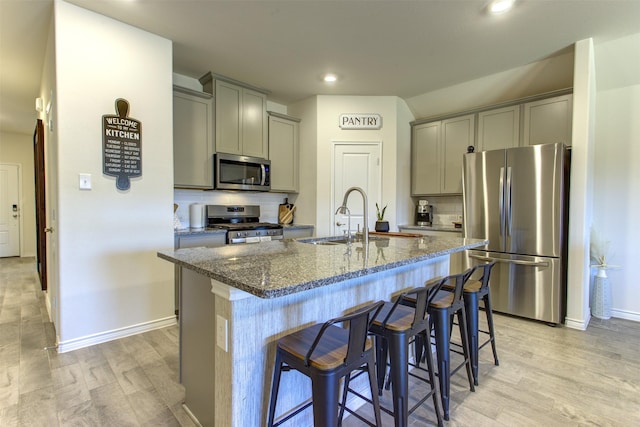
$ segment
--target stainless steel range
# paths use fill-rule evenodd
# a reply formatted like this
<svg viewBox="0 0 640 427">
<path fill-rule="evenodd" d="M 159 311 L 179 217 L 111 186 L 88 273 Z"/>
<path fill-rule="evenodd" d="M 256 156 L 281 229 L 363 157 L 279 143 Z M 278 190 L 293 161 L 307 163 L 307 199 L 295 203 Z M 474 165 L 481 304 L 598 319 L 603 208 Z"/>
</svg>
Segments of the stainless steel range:
<svg viewBox="0 0 640 427">
<path fill-rule="evenodd" d="M 279 240 L 283 239 L 283 228 L 280 224 L 261 222 L 259 221 L 260 211 L 260 206 L 254 205 L 243 206 L 239 205 L 228 206 L 226 205 L 207 205 L 207 228 L 219 228 L 227 230 L 226 240 L 228 244 L 255 243 L 274 240 Z"/>
</svg>

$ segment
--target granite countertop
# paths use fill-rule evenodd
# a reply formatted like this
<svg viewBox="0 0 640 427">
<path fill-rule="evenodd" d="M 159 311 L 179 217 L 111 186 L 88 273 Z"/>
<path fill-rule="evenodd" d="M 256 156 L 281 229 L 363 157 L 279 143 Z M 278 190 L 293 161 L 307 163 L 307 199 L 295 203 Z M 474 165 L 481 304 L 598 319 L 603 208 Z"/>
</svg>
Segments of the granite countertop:
<svg viewBox="0 0 640 427">
<path fill-rule="evenodd" d="M 320 245 L 303 242 L 316 239 L 304 239 L 264 242 L 259 244 L 231 245 L 215 248 L 190 248 L 158 252 L 159 257 L 231 286 L 262 298 L 274 298 L 323 286 L 353 278 L 399 267 L 487 244 L 486 240 L 451 237 L 427 236 L 416 238 L 371 236 L 367 257 L 362 243 L 353 243 L 350 248 L 346 244 Z"/>
<path fill-rule="evenodd" d="M 435 231 L 442 231 L 457 232 L 462 233 L 464 229 L 460 228 L 456 228 L 452 226 L 444 225 L 421 226 L 408 224 L 410 225 L 399 225 L 398 228 L 400 229 L 423 230 L 430 231 L 428 230 Z"/>
</svg>

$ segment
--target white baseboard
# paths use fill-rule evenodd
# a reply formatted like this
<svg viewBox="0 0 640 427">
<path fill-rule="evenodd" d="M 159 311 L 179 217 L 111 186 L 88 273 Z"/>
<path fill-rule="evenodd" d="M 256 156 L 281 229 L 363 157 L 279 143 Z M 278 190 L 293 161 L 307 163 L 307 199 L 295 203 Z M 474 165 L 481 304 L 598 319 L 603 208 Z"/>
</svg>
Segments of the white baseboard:
<svg viewBox="0 0 640 427">
<path fill-rule="evenodd" d="M 565 317 L 565 325 L 566 327 L 579 330 L 584 331 L 586 330 L 588 325 L 591 318 L 591 314 L 589 313 L 588 312 L 586 320 L 571 319 L 567 317 Z"/>
<path fill-rule="evenodd" d="M 58 354 L 106 342 L 149 331 L 175 325 L 176 323 L 176 316 L 172 316 L 165 318 L 156 320 L 109 331 L 99 333 L 57 343 L 57 348 Z"/>
<path fill-rule="evenodd" d="M 629 311 L 616 309 L 612 309 L 612 317 L 619 318 L 620 318 L 633 321 L 640 322 L 640 313 L 636 312 Z"/>
</svg>

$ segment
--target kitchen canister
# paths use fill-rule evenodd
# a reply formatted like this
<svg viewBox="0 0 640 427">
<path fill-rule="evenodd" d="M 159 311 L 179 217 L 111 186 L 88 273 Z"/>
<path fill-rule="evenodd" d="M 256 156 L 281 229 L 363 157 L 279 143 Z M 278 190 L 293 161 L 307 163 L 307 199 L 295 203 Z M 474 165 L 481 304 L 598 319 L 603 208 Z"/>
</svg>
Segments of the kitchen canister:
<svg viewBox="0 0 640 427">
<path fill-rule="evenodd" d="M 190 228 L 195 229 L 201 229 L 205 227 L 205 205 L 197 203 L 194 203 L 189 206 L 189 214 Z"/>
</svg>

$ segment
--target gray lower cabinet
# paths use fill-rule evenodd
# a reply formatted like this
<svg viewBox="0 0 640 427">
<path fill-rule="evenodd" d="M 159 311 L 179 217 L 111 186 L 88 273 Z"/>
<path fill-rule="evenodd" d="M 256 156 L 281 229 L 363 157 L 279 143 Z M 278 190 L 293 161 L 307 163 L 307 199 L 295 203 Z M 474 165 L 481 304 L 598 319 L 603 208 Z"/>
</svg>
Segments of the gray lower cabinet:
<svg viewBox="0 0 640 427">
<path fill-rule="evenodd" d="M 295 118 L 273 112 L 269 112 L 269 159 L 271 162 L 271 192 L 297 193 L 299 190 L 299 125 L 300 119 Z"/>
<path fill-rule="evenodd" d="M 180 188 L 213 189 L 213 98 L 210 94 L 198 92 L 174 86 L 173 107 L 173 131 L 174 187 Z"/>
<path fill-rule="evenodd" d="M 285 226 L 283 229 L 283 235 L 284 239 L 295 239 L 299 238 L 312 237 L 314 233 L 314 226 L 300 226 L 294 225 L 292 226 Z"/>
<path fill-rule="evenodd" d="M 222 231 L 221 232 L 211 233 L 194 234 L 176 235 L 174 238 L 174 248 L 176 249 L 200 247 L 218 247 L 226 245 L 226 232 Z M 179 316 L 180 308 L 180 292 L 182 280 L 182 268 L 176 265 L 174 268 L 175 286 L 174 294 L 175 302 L 175 314 Z"/>
</svg>

